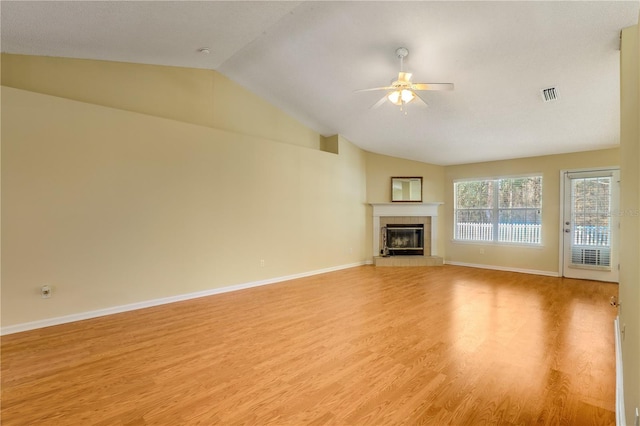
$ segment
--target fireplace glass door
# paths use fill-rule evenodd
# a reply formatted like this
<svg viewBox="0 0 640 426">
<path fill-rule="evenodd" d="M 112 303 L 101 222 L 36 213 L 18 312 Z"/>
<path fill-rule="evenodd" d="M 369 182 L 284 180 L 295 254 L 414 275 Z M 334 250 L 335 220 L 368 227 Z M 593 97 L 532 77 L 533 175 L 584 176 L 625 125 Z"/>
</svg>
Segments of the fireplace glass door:
<svg viewBox="0 0 640 426">
<path fill-rule="evenodd" d="M 387 225 L 386 231 L 383 235 L 386 237 L 384 242 L 387 254 L 392 256 L 397 255 L 424 255 L 424 225 L 420 224 L 418 225 Z"/>
</svg>

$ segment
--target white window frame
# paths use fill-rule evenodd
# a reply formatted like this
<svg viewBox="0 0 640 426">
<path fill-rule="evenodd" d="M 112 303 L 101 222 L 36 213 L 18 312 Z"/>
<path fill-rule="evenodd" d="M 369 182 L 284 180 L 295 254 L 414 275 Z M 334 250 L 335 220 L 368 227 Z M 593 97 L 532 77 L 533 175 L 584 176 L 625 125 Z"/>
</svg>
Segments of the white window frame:
<svg viewBox="0 0 640 426">
<path fill-rule="evenodd" d="M 543 243 L 542 236 L 543 232 L 542 221 L 543 205 L 544 183 L 543 173 L 532 173 L 532 174 L 500 176 L 458 179 L 453 181 L 453 241 L 457 243 L 483 244 L 502 245 L 514 245 L 532 247 L 542 247 Z M 540 207 L 531 207 L 538 211 L 540 218 L 540 222 L 538 232 L 538 242 L 514 241 L 500 241 L 500 222 L 499 224 L 500 217 L 499 212 L 506 209 L 499 207 L 499 182 L 502 180 L 519 179 L 520 178 L 539 178 L 541 186 L 540 203 Z M 489 207 L 467 208 L 459 209 L 457 205 L 458 201 L 457 197 L 456 184 L 463 182 L 481 182 L 484 181 L 493 181 L 493 205 Z M 459 238 L 458 232 L 458 212 L 461 210 L 484 210 L 491 211 L 492 215 L 492 222 L 487 222 L 490 226 L 491 239 L 487 239 Z"/>
</svg>

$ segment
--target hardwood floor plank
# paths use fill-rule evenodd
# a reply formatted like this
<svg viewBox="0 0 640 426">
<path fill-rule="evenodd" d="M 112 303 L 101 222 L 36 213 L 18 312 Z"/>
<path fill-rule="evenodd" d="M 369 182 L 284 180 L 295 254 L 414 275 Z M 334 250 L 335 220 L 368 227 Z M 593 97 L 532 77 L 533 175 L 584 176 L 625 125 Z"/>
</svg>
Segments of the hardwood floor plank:
<svg viewBox="0 0 640 426">
<path fill-rule="evenodd" d="M 218 424 L 285 425 L 401 425 L 553 424 L 610 425 L 615 423 L 615 368 L 613 322 L 616 312 L 608 303 L 610 296 L 618 294 L 616 284 L 575 280 L 448 266 L 441 267 L 381 268 L 366 266 L 265 286 L 42 329 L 2 337 L 2 396 L 1 419 L 3 425 L 206 425 Z"/>
</svg>

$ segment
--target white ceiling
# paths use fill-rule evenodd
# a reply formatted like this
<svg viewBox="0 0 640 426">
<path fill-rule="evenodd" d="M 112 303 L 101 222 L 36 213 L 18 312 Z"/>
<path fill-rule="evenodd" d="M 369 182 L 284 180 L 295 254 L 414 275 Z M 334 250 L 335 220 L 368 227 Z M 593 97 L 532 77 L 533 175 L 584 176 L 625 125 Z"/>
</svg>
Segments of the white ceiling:
<svg viewBox="0 0 640 426">
<path fill-rule="evenodd" d="M 24 2 L 1 1 L 1 46 L 3 52 L 133 62 L 216 69 L 324 135 L 341 134 L 364 150 L 443 165 L 589 150 L 615 146 L 619 143 L 619 30 L 637 23 L 640 1 L 457 2 L 415 1 L 284 1 L 200 1 L 67 1 Z M 454 82 L 454 92 L 423 92 L 429 108 L 409 104 L 406 116 L 391 104 L 369 109 L 383 94 L 376 92 L 353 93 L 358 89 L 388 85 L 400 68 L 394 50 L 402 45 L 410 49 L 404 65 L 416 82 Z M 544 104 L 539 90 L 556 85 L 560 100 Z M 207 46 L 212 52 L 207 56 L 196 51 Z"/>
</svg>

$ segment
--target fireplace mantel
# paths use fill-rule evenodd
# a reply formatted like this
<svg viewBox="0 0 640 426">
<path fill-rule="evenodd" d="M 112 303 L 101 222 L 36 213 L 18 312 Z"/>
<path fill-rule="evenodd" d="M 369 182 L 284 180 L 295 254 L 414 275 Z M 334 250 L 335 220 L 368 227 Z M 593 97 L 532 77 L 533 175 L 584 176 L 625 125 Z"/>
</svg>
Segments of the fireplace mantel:
<svg viewBox="0 0 640 426">
<path fill-rule="evenodd" d="M 380 217 L 393 216 L 416 216 L 431 217 L 431 256 L 437 256 L 437 219 L 439 206 L 445 204 L 442 202 L 416 203 L 370 203 L 373 209 L 373 256 L 379 256 L 380 250 Z"/>
</svg>

